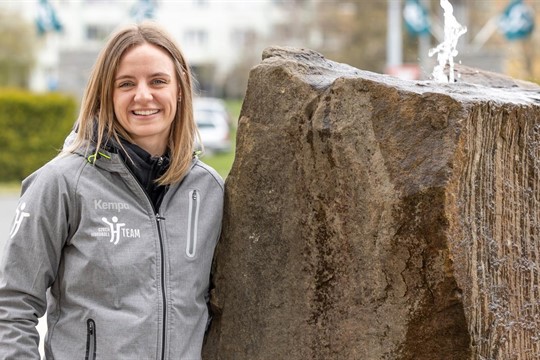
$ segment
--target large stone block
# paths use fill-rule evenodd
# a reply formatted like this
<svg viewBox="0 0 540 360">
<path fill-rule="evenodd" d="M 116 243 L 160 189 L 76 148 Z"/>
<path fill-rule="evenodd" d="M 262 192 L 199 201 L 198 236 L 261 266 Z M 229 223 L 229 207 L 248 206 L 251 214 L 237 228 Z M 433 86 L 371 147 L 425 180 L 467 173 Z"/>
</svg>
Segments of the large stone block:
<svg viewBox="0 0 540 360">
<path fill-rule="evenodd" d="M 500 77 L 469 72 L 456 84 L 404 81 L 331 62 L 313 51 L 285 48 L 270 48 L 264 51 L 262 63 L 252 70 L 239 122 L 236 158 L 226 184 L 226 200 L 222 239 L 216 252 L 213 300 L 217 313 L 203 351 L 206 359 L 245 360 L 266 359 L 418 359 L 537 359 L 540 355 L 540 128 L 539 87 Z M 469 83 L 477 77 L 484 85 Z"/>
</svg>

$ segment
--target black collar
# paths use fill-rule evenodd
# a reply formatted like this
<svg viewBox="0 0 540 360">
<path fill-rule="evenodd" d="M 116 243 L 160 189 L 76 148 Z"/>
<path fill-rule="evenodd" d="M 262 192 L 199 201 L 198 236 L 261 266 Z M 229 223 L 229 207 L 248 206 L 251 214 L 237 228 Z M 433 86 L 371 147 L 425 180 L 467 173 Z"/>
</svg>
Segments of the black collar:
<svg viewBox="0 0 540 360">
<path fill-rule="evenodd" d="M 122 146 L 115 146 L 117 151 L 127 166 L 147 193 L 156 209 L 158 209 L 166 190 L 166 186 L 160 186 L 155 181 L 166 172 L 170 163 L 169 153 L 162 156 L 153 156 L 137 145 L 131 143 L 121 138 Z"/>
</svg>

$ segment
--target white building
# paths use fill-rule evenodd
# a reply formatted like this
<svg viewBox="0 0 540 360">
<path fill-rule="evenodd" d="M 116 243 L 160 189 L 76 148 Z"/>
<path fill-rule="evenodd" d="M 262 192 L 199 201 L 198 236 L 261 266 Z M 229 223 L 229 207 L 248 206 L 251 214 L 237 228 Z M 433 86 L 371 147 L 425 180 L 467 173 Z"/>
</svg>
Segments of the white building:
<svg viewBox="0 0 540 360">
<path fill-rule="evenodd" d="M 289 12 L 292 1 L 265 0 L 153 0 L 154 12 L 153 20 L 163 25 L 178 41 L 196 74 L 203 92 L 211 93 L 218 92 L 230 70 L 249 52 L 257 55 L 259 60 L 263 48 L 270 44 L 274 29 L 283 27 L 295 13 Z M 119 25 L 135 22 L 133 11 L 139 0 L 48 0 L 56 11 L 59 20 L 64 27 L 61 33 L 49 32 L 40 39 L 36 66 L 30 81 L 31 90 L 43 91 L 54 89 L 70 92 L 78 96 L 82 94 L 90 70 L 107 36 Z M 38 14 L 39 0 L 2 0 L 0 4 L 0 9 L 5 8 L 16 11 L 20 11 L 29 22 L 34 22 Z"/>
</svg>

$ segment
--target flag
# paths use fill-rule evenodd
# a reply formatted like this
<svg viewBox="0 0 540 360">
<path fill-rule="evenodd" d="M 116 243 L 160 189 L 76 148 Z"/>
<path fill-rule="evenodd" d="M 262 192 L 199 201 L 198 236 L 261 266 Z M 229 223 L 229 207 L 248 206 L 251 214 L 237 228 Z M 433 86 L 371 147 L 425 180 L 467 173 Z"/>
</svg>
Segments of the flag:
<svg viewBox="0 0 540 360">
<path fill-rule="evenodd" d="M 531 8 L 524 4 L 522 0 L 512 0 L 510 4 L 508 5 L 499 19 L 499 29 L 508 40 L 516 40 L 528 37 L 532 32 L 535 26 L 534 19 L 534 14 Z"/>
<path fill-rule="evenodd" d="M 136 4 L 132 7 L 130 16 L 137 22 L 140 22 L 146 19 L 150 19 L 154 18 L 154 6 L 151 0 L 138 0 Z"/>
<path fill-rule="evenodd" d="M 58 32 L 62 31 L 63 27 L 57 17 L 54 9 L 50 3 L 46 0 L 40 0 L 38 6 L 38 11 L 36 20 L 36 24 L 37 30 L 39 35 L 43 35 L 47 32 L 52 31 Z"/>
<path fill-rule="evenodd" d="M 418 36 L 425 35 L 429 33 L 431 24 L 429 18 L 426 8 L 417 0 L 407 0 L 405 4 L 403 12 L 403 16 L 405 21 L 406 29 L 413 35 Z"/>
</svg>

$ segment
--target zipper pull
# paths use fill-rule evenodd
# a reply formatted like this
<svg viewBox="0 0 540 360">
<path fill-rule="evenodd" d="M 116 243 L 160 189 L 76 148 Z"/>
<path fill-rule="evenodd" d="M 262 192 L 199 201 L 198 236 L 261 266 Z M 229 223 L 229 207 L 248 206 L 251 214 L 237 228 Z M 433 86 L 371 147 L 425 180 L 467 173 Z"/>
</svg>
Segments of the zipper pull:
<svg viewBox="0 0 540 360">
<path fill-rule="evenodd" d="M 162 165 L 164 160 L 163 156 L 160 156 L 158 160 L 157 165 L 160 166 Z"/>
<path fill-rule="evenodd" d="M 197 192 L 195 189 L 192 194 L 192 198 L 193 200 L 197 200 Z"/>
<path fill-rule="evenodd" d="M 164 220 L 166 219 L 157 213 L 156 214 L 156 219 L 158 222 Z"/>
</svg>

